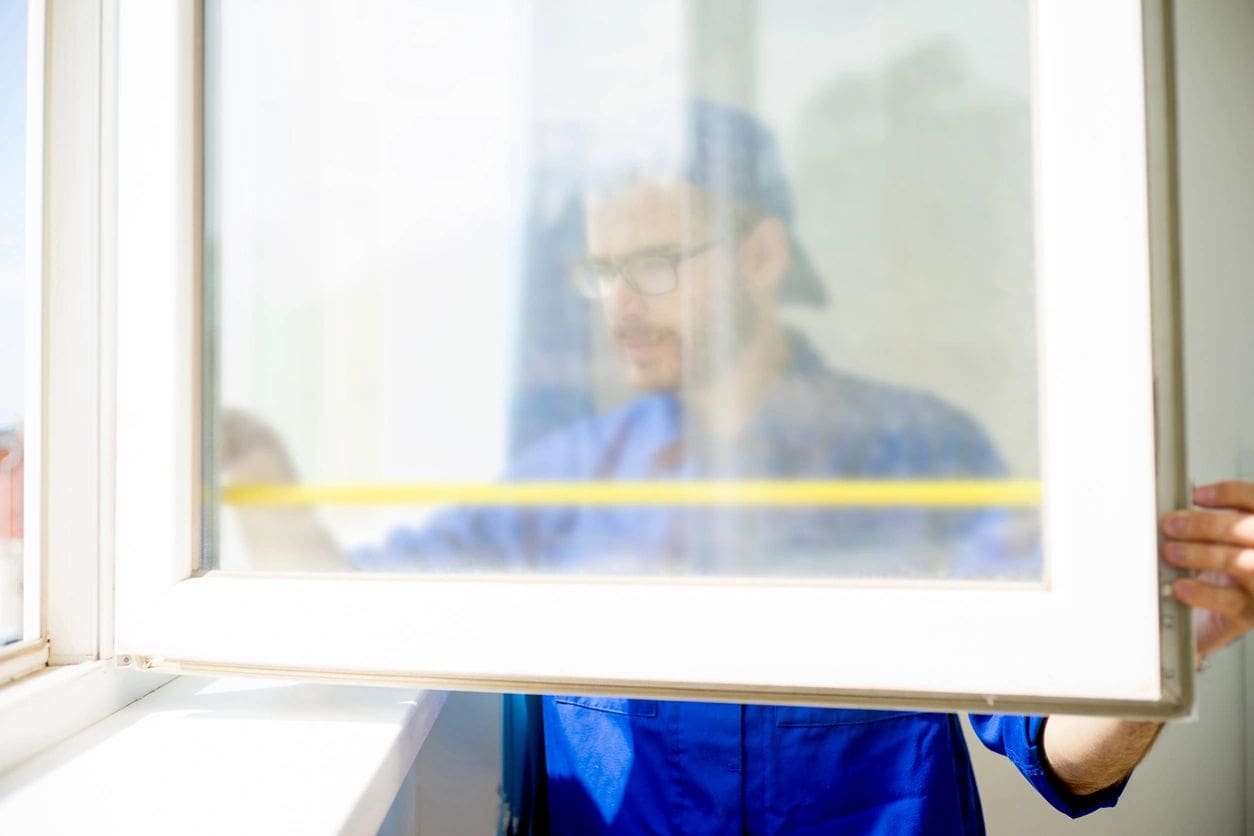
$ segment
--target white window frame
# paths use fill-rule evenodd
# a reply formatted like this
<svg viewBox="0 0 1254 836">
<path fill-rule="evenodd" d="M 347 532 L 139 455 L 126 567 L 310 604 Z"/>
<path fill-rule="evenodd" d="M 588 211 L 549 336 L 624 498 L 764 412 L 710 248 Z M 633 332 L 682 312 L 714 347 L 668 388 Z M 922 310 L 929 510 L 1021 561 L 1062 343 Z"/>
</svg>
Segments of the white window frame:
<svg viewBox="0 0 1254 836">
<path fill-rule="evenodd" d="M 113 445 L 113 180 L 113 56 L 116 7 L 114 2 L 51 3 L 28 0 L 25 300 L 24 533 L 24 640 L 0 654 L 0 773 L 70 736 L 169 681 L 169 677 L 121 671 L 112 663 L 113 633 L 112 545 Z"/>
<path fill-rule="evenodd" d="M 1171 574 L 1157 565 L 1156 516 L 1184 498 L 1178 379 L 1167 96 L 1162 6 L 1135 0 L 1051 0 L 1034 4 L 1036 172 L 1045 537 L 1051 561 L 1046 584 L 1016 588 L 978 582 L 938 589 L 917 584 L 548 578 L 235 574 L 199 571 L 201 362 L 200 7 L 194 0 L 136 0 L 120 7 L 118 20 L 116 649 L 120 663 L 167 671 L 260 672 L 363 681 L 403 681 L 466 689 L 662 695 L 687 698 L 1171 715 L 1187 710 L 1192 694 L 1188 618 L 1162 585 Z"/>
<path fill-rule="evenodd" d="M 112 641 L 108 631 L 111 597 L 103 595 L 104 517 L 100 509 L 109 489 L 105 440 L 107 409 L 102 384 L 109 362 L 101 277 L 108 237 L 102 234 L 104 187 L 100 158 L 109 152 L 107 115 L 103 110 L 105 76 L 101 31 L 103 17 L 98 4 L 51 8 L 37 1 L 28 6 L 26 217 L 25 405 L 24 484 L 24 664 L 9 669 L 15 675 L 42 667 L 96 660 Z"/>
</svg>

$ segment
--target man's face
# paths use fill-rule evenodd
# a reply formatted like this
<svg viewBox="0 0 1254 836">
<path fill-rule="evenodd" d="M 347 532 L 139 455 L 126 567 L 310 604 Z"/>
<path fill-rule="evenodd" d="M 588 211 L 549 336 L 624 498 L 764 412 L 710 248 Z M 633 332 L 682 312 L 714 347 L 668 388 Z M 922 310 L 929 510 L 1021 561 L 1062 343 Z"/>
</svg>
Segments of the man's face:
<svg viewBox="0 0 1254 836">
<path fill-rule="evenodd" d="M 692 186 L 685 184 L 639 183 L 588 202 L 586 218 L 589 261 L 621 265 L 641 256 L 673 256 L 718 242 L 676 263 L 677 286 L 672 292 L 646 296 L 635 291 L 620 277 L 605 290 L 601 302 L 609 333 L 624 362 L 630 382 L 639 389 L 674 391 L 686 385 L 703 385 L 731 364 L 752 334 L 763 311 L 741 264 L 741 243 L 727 230 L 718 229 L 706 219 L 710 213 L 702 210 Z"/>
</svg>

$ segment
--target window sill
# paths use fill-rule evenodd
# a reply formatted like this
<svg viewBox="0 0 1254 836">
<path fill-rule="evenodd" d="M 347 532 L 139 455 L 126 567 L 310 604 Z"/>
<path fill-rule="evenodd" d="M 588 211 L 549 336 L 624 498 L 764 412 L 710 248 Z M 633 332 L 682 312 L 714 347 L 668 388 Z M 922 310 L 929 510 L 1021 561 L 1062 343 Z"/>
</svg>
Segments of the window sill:
<svg viewBox="0 0 1254 836">
<path fill-rule="evenodd" d="M 92 661 L 68 665 L 45 667 L 0 687 L 0 775 L 109 716 L 170 681 L 169 676 L 120 669 L 107 661 Z"/>
<path fill-rule="evenodd" d="M 312 684 L 283 681 L 182 676 L 0 776 L 0 830 L 7 832 L 78 832 L 285 833 L 375 833 L 380 826 L 444 700 L 442 691 Z"/>
</svg>

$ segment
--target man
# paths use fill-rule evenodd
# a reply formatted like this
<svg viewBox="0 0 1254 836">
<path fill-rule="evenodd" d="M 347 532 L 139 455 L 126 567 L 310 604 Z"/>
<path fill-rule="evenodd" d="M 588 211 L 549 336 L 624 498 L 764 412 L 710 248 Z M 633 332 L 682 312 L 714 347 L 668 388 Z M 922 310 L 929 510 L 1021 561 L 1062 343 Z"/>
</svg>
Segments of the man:
<svg viewBox="0 0 1254 836">
<path fill-rule="evenodd" d="M 684 155 L 659 168 L 623 171 L 590 186 L 585 211 L 587 257 L 575 272 L 576 286 L 598 304 L 631 385 L 639 394 L 625 406 L 555 431 L 523 452 L 508 479 L 673 479 L 993 476 L 1003 468 L 976 424 L 937 398 L 829 371 L 808 344 L 780 325 L 780 298 L 814 297 L 814 275 L 790 232 L 791 203 L 769 134 L 746 114 L 700 101 L 688 111 Z M 511 827 L 561 833 L 726 832 L 979 833 L 983 828 L 978 796 L 958 717 L 953 715 L 547 696 L 540 702 L 541 778 L 524 804 L 529 821 Z M 1022 520 L 1003 512 L 708 510 L 564 507 L 543 509 L 452 509 L 420 529 L 395 531 L 384 545 L 351 556 L 364 569 L 484 565 L 587 571 L 766 571 L 773 566 L 812 567 L 822 559 L 843 574 L 1032 577 L 1040 567 Z M 1073 816 L 1112 804 L 1161 727 L 1156 723 L 1062 716 L 1052 718 L 971 716 L 983 742 L 1008 756 L 1049 803 Z M 1180 581 L 1175 594 L 1208 614 L 1198 624 L 1201 657 L 1246 632 L 1254 621 L 1254 569 L 1240 549 L 1254 547 L 1254 486 L 1228 484 L 1199 489 L 1194 502 L 1212 510 L 1177 512 L 1164 520 L 1165 558 L 1180 566 L 1217 571 L 1217 581 Z M 237 479 L 291 478 L 290 468 L 262 429 L 229 415 L 225 469 Z M 293 516 L 279 533 L 261 517 L 243 519 L 246 540 L 259 555 L 275 544 L 332 562 L 339 553 L 308 517 Z"/>
</svg>

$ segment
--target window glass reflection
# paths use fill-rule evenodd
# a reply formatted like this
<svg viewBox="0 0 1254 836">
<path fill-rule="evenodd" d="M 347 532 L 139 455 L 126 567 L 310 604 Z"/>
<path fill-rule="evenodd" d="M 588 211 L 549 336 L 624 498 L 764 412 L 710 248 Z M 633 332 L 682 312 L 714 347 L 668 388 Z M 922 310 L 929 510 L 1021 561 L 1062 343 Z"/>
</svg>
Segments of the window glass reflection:
<svg viewBox="0 0 1254 836">
<path fill-rule="evenodd" d="M 869 4 L 654 2 L 613 4 L 543 3 L 411 4 L 378 1 L 347 8 L 328 2 L 301 16 L 208 4 L 208 273 L 214 287 L 220 419 L 211 438 L 225 491 L 217 558 L 222 566 L 887 578 L 1040 579 L 1026 10 L 973 1 L 961 16 L 917 3 Z"/>
</svg>

